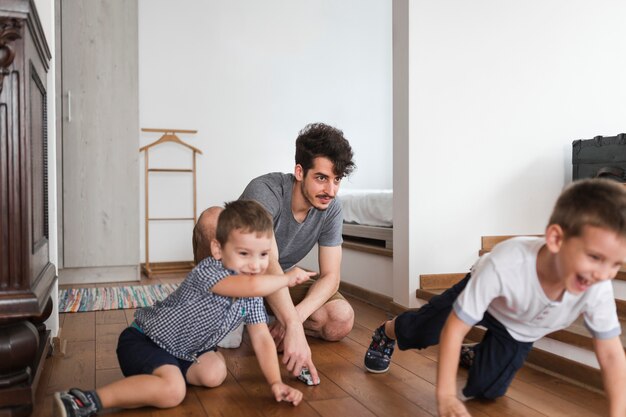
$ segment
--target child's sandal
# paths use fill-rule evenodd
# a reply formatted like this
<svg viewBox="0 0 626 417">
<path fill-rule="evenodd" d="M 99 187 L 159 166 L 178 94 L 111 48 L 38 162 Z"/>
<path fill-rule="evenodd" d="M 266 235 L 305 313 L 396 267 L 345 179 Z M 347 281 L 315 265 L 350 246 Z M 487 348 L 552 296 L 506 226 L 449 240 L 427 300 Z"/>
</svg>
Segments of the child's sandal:
<svg viewBox="0 0 626 417">
<path fill-rule="evenodd" d="M 469 369 L 473 364 L 475 353 L 474 349 L 477 344 L 462 344 L 460 356 L 459 365 L 464 368 Z"/>
</svg>

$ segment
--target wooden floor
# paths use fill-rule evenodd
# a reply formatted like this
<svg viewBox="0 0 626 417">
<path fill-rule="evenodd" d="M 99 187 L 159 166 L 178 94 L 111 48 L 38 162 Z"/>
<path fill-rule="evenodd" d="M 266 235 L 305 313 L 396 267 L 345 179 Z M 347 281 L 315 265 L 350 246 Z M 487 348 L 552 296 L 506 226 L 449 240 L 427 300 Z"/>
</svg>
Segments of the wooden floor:
<svg viewBox="0 0 626 417">
<path fill-rule="evenodd" d="M 373 329 L 379 325 L 386 316 L 385 312 L 357 300 L 349 299 L 356 313 L 356 323 L 350 335 L 341 342 L 323 342 L 316 339 L 309 340 L 314 360 L 321 377 L 321 385 L 309 388 L 282 372 L 284 381 L 304 391 L 304 401 L 297 407 L 274 401 L 261 373 L 247 338 L 239 349 L 222 349 L 227 361 L 229 373 L 224 385 L 213 389 L 190 387 L 184 403 L 174 409 L 162 410 L 151 408 L 107 412 L 106 416 L 150 416 L 154 417 L 185 416 L 299 416 L 372 416 L 415 417 L 436 415 L 435 388 L 437 349 L 431 348 L 421 351 L 395 351 L 390 371 L 385 374 L 369 374 L 363 368 L 363 357 Z M 115 354 L 117 336 L 132 320 L 133 310 L 61 314 L 62 335 L 67 341 L 66 355 L 47 358 L 36 397 L 36 404 L 33 416 L 52 416 L 52 394 L 56 391 L 76 387 L 92 389 L 122 377 Z M 506 396 L 496 401 L 470 401 L 466 403 L 474 416 L 551 416 L 601 416 L 607 414 L 606 400 L 603 395 L 571 384 L 525 366 L 518 374 Z M 462 370 L 458 380 L 459 388 L 463 385 L 466 375 Z"/>
</svg>

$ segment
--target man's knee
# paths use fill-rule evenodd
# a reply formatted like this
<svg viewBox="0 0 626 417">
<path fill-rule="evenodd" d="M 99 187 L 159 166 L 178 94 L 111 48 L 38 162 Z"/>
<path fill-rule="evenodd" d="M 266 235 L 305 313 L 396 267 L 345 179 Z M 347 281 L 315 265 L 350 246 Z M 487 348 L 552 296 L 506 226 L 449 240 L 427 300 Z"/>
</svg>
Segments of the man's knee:
<svg viewBox="0 0 626 417">
<path fill-rule="evenodd" d="M 326 322 L 322 325 L 320 333 L 322 338 L 329 341 L 337 341 L 342 339 L 349 334 L 353 327 L 354 321 L 354 311 L 350 305 L 346 300 L 335 300 L 328 303 L 324 306 L 326 310 Z"/>
<path fill-rule="evenodd" d="M 201 213 L 195 226 L 194 226 L 192 243 L 194 255 L 194 262 L 197 264 L 208 256 L 211 256 L 210 243 L 215 236 L 215 231 L 219 215 L 224 208 L 218 207 L 210 207 Z"/>
</svg>

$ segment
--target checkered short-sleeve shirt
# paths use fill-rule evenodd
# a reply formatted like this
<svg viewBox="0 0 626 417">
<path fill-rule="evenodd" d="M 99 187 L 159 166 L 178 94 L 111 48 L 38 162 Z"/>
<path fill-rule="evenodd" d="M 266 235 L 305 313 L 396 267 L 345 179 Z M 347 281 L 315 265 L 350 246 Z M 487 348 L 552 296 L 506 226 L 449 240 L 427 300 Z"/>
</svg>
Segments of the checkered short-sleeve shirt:
<svg viewBox="0 0 626 417">
<path fill-rule="evenodd" d="M 209 257 L 198 264 L 190 273 L 178 289 L 164 300 L 150 307 L 142 308 L 135 313 L 135 321 L 147 336 L 151 338 L 156 344 L 174 356 L 184 360 L 195 361 L 198 353 L 212 349 L 232 330 L 242 323 L 251 324 L 268 322 L 262 297 L 238 298 L 225 297 L 211 292 L 212 287 L 221 280 L 236 273 L 223 267 L 222 262 Z"/>
</svg>

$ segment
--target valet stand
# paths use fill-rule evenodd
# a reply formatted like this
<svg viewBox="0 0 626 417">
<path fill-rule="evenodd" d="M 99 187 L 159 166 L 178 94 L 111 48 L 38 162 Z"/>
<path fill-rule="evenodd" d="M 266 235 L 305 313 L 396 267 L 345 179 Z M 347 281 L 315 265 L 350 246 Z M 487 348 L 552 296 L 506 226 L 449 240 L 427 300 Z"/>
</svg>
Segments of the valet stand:
<svg viewBox="0 0 626 417">
<path fill-rule="evenodd" d="M 197 220 L 196 203 L 196 158 L 197 154 L 202 154 L 202 151 L 182 141 L 176 134 L 178 133 L 193 134 L 197 133 L 197 130 L 165 129 L 142 128 L 142 132 L 155 132 L 164 134 L 159 139 L 154 142 L 139 149 L 140 152 L 144 151 L 145 167 L 145 263 L 141 264 L 142 270 L 148 278 L 152 278 L 156 275 L 163 274 L 187 272 L 194 268 L 194 261 L 170 262 L 163 262 L 151 263 L 149 256 L 149 225 L 151 221 L 194 221 L 194 226 Z M 193 217 L 172 217 L 162 218 L 149 216 L 149 177 L 151 172 L 191 173 L 193 180 Z M 192 169 L 158 168 L 149 168 L 149 149 L 167 142 L 172 142 L 187 148 L 193 152 L 192 165 Z"/>
</svg>

